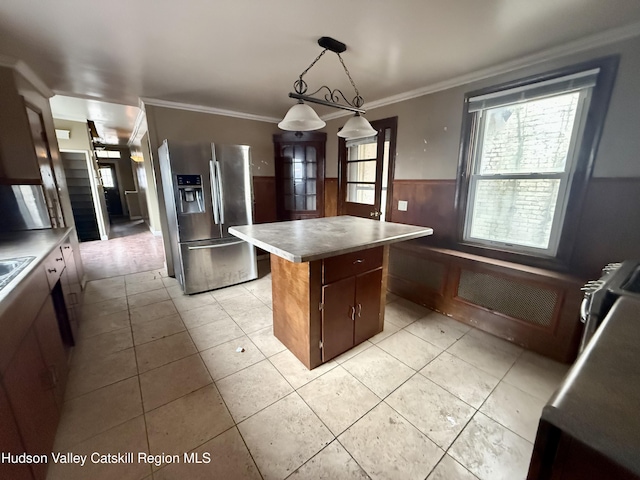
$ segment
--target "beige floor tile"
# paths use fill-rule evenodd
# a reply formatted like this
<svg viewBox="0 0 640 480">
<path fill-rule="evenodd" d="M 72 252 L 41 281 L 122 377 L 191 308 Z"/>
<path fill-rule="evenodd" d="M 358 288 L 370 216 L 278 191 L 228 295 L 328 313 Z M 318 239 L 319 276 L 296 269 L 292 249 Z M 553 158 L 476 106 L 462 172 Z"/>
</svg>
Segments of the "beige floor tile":
<svg viewBox="0 0 640 480">
<path fill-rule="evenodd" d="M 123 286 L 125 285 L 123 276 L 115 276 L 117 277 L 103 278 L 105 279 L 94 280 L 87 282 L 85 289 L 86 294 L 95 292 L 102 289 L 117 286 Z"/>
<path fill-rule="evenodd" d="M 387 304 L 391 303 L 399 299 L 400 298 L 399 296 L 388 291 L 386 293 L 386 299 L 385 299 Z"/>
<path fill-rule="evenodd" d="M 399 299 L 387 305 L 385 309 L 385 322 L 390 322 L 401 328 L 404 328 L 418 319 L 423 317 L 430 313 L 430 310 L 422 306 L 404 299 Z"/>
<path fill-rule="evenodd" d="M 344 353 L 333 359 L 339 364 L 341 364 L 352 358 L 373 345 L 369 340 L 363 342 Z"/>
<path fill-rule="evenodd" d="M 450 347 L 447 351 L 452 354 L 490 374 L 501 379 L 512 366 L 520 353 L 509 353 L 500 348 L 496 348 L 492 343 L 467 335 Z"/>
<path fill-rule="evenodd" d="M 154 474 L 154 480 L 200 480 L 223 479 L 262 480 L 258 470 L 237 429 L 234 427 L 217 436 L 191 452 L 198 454 L 200 459 L 205 458 L 203 454 L 208 454 L 210 462 L 198 464 L 183 462 L 179 464 L 168 465 Z"/>
<path fill-rule="evenodd" d="M 97 303 L 107 300 L 116 298 L 126 296 L 126 293 L 124 285 L 115 285 L 113 286 L 105 287 L 98 289 L 94 289 L 91 291 L 85 293 L 83 297 L 83 302 L 85 305 Z"/>
<path fill-rule="evenodd" d="M 442 352 L 442 349 L 423 340 L 403 330 L 401 330 L 379 342 L 377 346 L 415 370 L 419 370 L 425 366 Z"/>
<path fill-rule="evenodd" d="M 440 448 L 387 405 L 381 403 L 340 436 L 338 440 L 371 478 L 392 480 L 401 479 L 424 479 L 440 459 L 444 453 Z"/>
<path fill-rule="evenodd" d="M 243 284 L 240 284 L 211 291 L 211 293 L 217 301 L 220 301 L 238 296 L 245 295 L 249 292 L 248 291 Z"/>
<path fill-rule="evenodd" d="M 549 359 L 529 351 L 525 351 L 504 378 L 504 382 L 508 383 L 522 390 L 543 400 L 547 401 L 558 387 L 568 372 L 570 366 Z"/>
<path fill-rule="evenodd" d="M 132 325 L 138 324 L 177 314 L 177 310 L 171 300 L 167 300 L 161 302 L 130 309 L 130 316 Z"/>
<path fill-rule="evenodd" d="M 158 340 L 143 344 L 135 347 L 138 365 L 139 373 L 143 373 L 149 370 L 156 368 L 196 353 L 197 351 L 188 332 L 184 331 L 183 332 L 168 336 Z"/>
<path fill-rule="evenodd" d="M 264 303 L 252 294 L 245 290 L 245 293 L 241 295 L 237 295 L 229 298 L 218 299 L 218 301 L 227 313 L 232 317 L 258 307 L 264 306 Z"/>
<path fill-rule="evenodd" d="M 475 476 L 450 456 L 447 453 L 441 460 L 431 474 L 427 478 L 427 480 L 478 480 Z"/>
<path fill-rule="evenodd" d="M 192 355 L 141 374 L 140 381 L 144 410 L 147 412 L 203 387 L 212 382 L 211 378 L 199 354 Z"/>
<path fill-rule="evenodd" d="M 129 283 L 126 284 L 126 295 L 130 296 L 133 295 L 159 289 L 164 289 L 165 286 L 161 279 L 156 279 L 154 280 L 141 282 Z"/>
<path fill-rule="evenodd" d="M 138 324 L 132 325 L 134 341 L 134 345 L 139 345 L 166 337 L 184 331 L 185 327 L 179 315 L 175 314 L 170 316 L 164 317 Z"/>
<path fill-rule="evenodd" d="M 72 351 L 71 364 L 82 363 L 88 360 L 106 356 L 119 351 L 124 350 L 133 346 L 133 341 L 131 329 L 127 324 L 127 327 L 87 338 L 80 337 L 76 340 L 76 344 Z"/>
<path fill-rule="evenodd" d="M 236 422 L 243 420 L 294 391 L 282 376 L 267 359 L 254 365 L 222 379 L 216 382 L 218 388 Z"/>
<path fill-rule="evenodd" d="M 56 451 L 68 448 L 74 445 L 142 414 L 142 405 L 138 379 L 133 377 L 65 402 L 57 432 L 54 447 Z"/>
<path fill-rule="evenodd" d="M 338 435 L 355 422 L 380 402 L 378 397 L 343 368 L 339 366 L 299 389 L 298 393 L 327 426 L 334 435 Z"/>
<path fill-rule="evenodd" d="M 480 410 L 484 414 L 521 436 L 532 443 L 535 441 L 536 434 L 540 417 L 544 406 L 546 402 L 504 382 L 500 383 L 488 398 Z"/>
<path fill-rule="evenodd" d="M 135 308 L 161 302 L 170 299 L 169 295 L 166 289 L 164 287 L 157 290 L 153 290 L 145 292 L 127 296 L 127 299 L 130 309 L 135 309 Z"/>
<path fill-rule="evenodd" d="M 271 362 L 292 386 L 295 390 L 299 388 L 339 365 L 333 361 L 327 362 L 311 370 L 307 369 L 305 365 L 300 362 L 289 350 L 285 350 L 269 358 Z"/>
<path fill-rule="evenodd" d="M 182 318 L 187 328 L 192 329 L 218 321 L 223 320 L 230 319 L 229 315 L 225 312 L 219 304 L 215 300 L 208 304 L 199 306 L 198 306 L 188 310 L 184 310 L 180 312 Z"/>
<path fill-rule="evenodd" d="M 393 334 L 400 330 L 401 328 L 392 323 L 385 322 L 383 327 L 383 331 L 372 337 L 368 341 L 374 344 L 376 344 Z"/>
<path fill-rule="evenodd" d="M 150 271 L 134 273 L 133 274 L 125 275 L 124 278 L 126 284 L 133 283 L 143 282 L 147 282 L 162 278 L 163 276 L 159 271 Z"/>
<path fill-rule="evenodd" d="M 200 354 L 214 381 L 216 381 L 241 370 L 265 359 L 264 355 L 260 351 L 245 335 L 226 343 L 217 346 L 203 351 Z M 244 350 L 240 352 L 236 351 L 240 346 Z"/>
<path fill-rule="evenodd" d="M 176 286 L 180 287 L 179 281 L 175 278 L 173 277 L 162 277 L 161 279 L 165 287 L 168 289 L 172 287 Z"/>
<path fill-rule="evenodd" d="M 79 330 L 79 336 L 82 338 L 88 338 L 94 336 L 128 327 L 130 326 L 129 313 L 127 309 L 107 315 L 91 318 L 83 317 Z"/>
<path fill-rule="evenodd" d="M 87 305 L 83 305 L 81 312 L 83 321 L 92 321 L 99 317 L 113 314 L 117 312 L 126 311 L 128 307 L 126 296 Z"/>
<path fill-rule="evenodd" d="M 433 312 L 406 327 L 407 331 L 441 348 L 445 349 L 452 345 L 468 331 L 469 327 L 464 325 L 436 312 Z"/>
<path fill-rule="evenodd" d="M 85 455 L 89 457 L 84 465 L 55 463 L 50 460 L 47 480 L 72 480 L 76 479 L 109 480 L 116 478 L 122 480 L 135 480 L 144 478 L 151 474 L 151 466 L 143 462 L 138 462 L 138 452 L 148 452 L 145 423 L 143 415 L 135 418 L 102 433 L 73 447 L 73 454 Z M 93 463 L 90 459 L 93 452 L 97 452 L 101 455 L 125 453 L 131 452 L 135 454 L 133 463 Z M 66 450 L 60 453 L 67 453 Z"/>
<path fill-rule="evenodd" d="M 481 413 L 477 413 L 456 440 L 448 452 L 453 458 L 482 480 L 522 480 L 526 478 L 532 451 L 533 445 Z"/>
<path fill-rule="evenodd" d="M 199 307 L 203 307 L 207 305 L 217 304 L 216 300 L 213 297 L 209 292 L 205 292 L 200 294 L 190 295 L 186 295 L 172 296 L 172 300 L 178 311 L 182 313 L 195 308 Z"/>
<path fill-rule="evenodd" d="M 137 367 L 133 348 L 129 348 L 103 357 L 93 358 L 89 358 L 82 362 L 75 363 L 69 374 L 68 381 L 65 392 L 65 399 L 70 399 L 76 397 L 103 387 L 137 375 Z"/>
<path fill-rule="evenodd" d="M 421 375 L 416 375 L 403 384 L 386 399 L 386 403 L 399 413 L 444 450 L 447 449 L 475 413 L 475 409 Z"/>
<path fill-rule="evenodd" d="M 443 353 L 421 370 L 420 373 L 475 408 L 479 408 L 500 380 L 497 378 L 446 352 Z"/>
<path fill-rule="evenodd" d="M 264 305 L 233 315 L 232 318 L 246 334 L 252 333 L 267 327 L 273 324 L 273 313 L 271 309 Z"/>
<path fill-rule="evenodd" d="M 260 350 L 267 358 L 278 353 L 286 349 L 286 348 L 273 334 L 273 327 L 271 326 L 257 331 L 248 335 L 250 339 Z"/>
<path fill-rule="evenodd" d="M 519 355 L 523 352 L 523 348 L 516 344 L 503 339 L 483 331 L 476 328 L 472 328 L 468 331 L 467 335 L 478 339 L 486 342 L 492 345 L 493 347 L 506 353 Z"/>
<path fill-rule="evenodd" d="M 353 358 L 342 364 L 342 366 L 376 394 L 379 398 L 384 398 L 403 383 L 416 372 L 402 363 L 376 346 L 372 346 Z"/>
<path fill-rule="evenodd" d="M 332 441 L 334 437 L 318 418 L 296 393 L 292 393 L 238 425 L 240 431 L 264 479 L 268 480 L 285 478 Z"/>
<path fill-rule="evenodd" d="M 155 454 L 165 453 L 182 455 L 232 427 L 233 421 L 227 410 L 221 397 L 214 385 L 211 384 L 145 414 L 146 418 L 150 453 Z"/>
<path fill-rule="evenodd" d="M 190 330 L 190 334 L 198 350 L 202 351 L 240 337 L 244 336 L 244 332 L 238 326 L 234 321 L 229 318 L 204 325 Z"/>
<path fill-rule="evenodd" d="M 288 478 L 292 480 L 369 480 L 368 476 L 341 445 L 338 441 L 334 441 L 326 447 L 296 471 Z"/>
<path fill-rule="evenodd" d="M 166 283 L 165 285 L 169 294 L 172 299 L 178 297 L 180 297 L 184 295 L 182 287 L 176 282 L 177 283 L 170 286 L 166 286 Z M 165 279 L 163 277 L 163 284 Z M 170 278 L 172 277 L 167 277 Z"/>
</svg>

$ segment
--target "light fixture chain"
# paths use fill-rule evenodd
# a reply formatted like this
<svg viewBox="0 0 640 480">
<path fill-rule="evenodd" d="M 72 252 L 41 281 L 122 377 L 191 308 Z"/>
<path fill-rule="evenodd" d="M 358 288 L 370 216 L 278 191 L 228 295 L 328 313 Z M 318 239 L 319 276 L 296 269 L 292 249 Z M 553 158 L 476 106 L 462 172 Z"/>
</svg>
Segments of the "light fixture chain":
<svg viewBox="0 0 640 480">
<path fill-rule="evenodd" d="M 328 50 L 325 48 L 307 68 L 300 74 L 299 79 L 302 80 L 302 78 L 318 61 L 326 52 Z"/>
<path fill-rule="evenodd" d="M 341 53 L 335 52 L 338 57 L 355 91 L 356 95 L 354 99 L 354 104 L 357 108 L 361 107 L 364 102 L 362 98 L 359 93 L 354 81 L 351 76 L 349 71 L 344 62 L 340 54 Z"/>
</svg>

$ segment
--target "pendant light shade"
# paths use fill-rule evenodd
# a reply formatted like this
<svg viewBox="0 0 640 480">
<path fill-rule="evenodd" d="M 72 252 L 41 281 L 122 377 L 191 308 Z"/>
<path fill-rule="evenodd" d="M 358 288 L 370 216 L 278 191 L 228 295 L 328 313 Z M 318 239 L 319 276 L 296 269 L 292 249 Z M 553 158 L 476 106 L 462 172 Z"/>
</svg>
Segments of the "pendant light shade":
<svg viewBox="0 0 640 480">
<path fill-rule="evenodd" d="M 289 110 L 283 119 L 278 125 L 280 129 L 288 131 L 311 131 L 323 128 L 326 124 L 311 107 L 301 102 L 288 109 Z"/>
<path fill-rule="evenodd" d="M 365 118 L 356 113 L 353 117 L 348 120 L 342 129 L 338 132 L 338 136 L 350 140 L 373 136 L 377 134 L 377 132 Z"/>
</svg>

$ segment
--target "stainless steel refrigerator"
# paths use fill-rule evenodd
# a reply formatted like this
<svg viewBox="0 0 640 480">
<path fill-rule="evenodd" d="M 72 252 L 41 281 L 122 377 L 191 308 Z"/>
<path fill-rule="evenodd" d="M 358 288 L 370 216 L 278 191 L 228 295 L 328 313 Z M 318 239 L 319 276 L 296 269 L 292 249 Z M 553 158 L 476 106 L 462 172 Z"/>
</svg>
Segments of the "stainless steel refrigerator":
<svg viewBox="0 0 640 480">
<path fill-rule="evenodd" d="M 250 166 L 250 148 L 246 146 L 205 143 L 182 143 L 165 140 L 158 150 L 175 275 L 187 295 L 228 286 L 257 278 L 257 265 L 255 247 L 229 234 L 228 227 L 251 224 L 253 200 Z"/>
</svg>

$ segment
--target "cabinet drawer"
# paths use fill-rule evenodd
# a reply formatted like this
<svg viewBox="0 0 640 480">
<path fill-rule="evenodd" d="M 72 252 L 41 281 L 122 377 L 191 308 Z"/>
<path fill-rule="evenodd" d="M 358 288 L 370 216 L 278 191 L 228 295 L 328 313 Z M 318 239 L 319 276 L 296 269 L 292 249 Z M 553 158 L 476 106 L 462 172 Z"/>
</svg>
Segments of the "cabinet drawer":
<svg viewBox="0 0 640 480">
<path fill-rule="evenodd" d="M 66 241 L 61 247 L 63 254 L 65 260 L 66 260 L 73 254 L 73 250 L 71 246 L 70 242 Z"/>
<path fill-rule="evenodd" d="M 384 247 L 377 247 L 328 258 L 323 260 L 323 284 L 328 284 L 341 279 L 356 275 L 381 267 L 383 262 L 383 257 Z"/>
<path fill-rule="evenodd" d="M 62 252 L 60 248 L 56 248 L 46 259 L 44 262 L 45 273 L 46 273 L 49 286 L 50 290 L 53 288 L 60 277 L 65 267 L 64 257 Z"/>
</svg>

